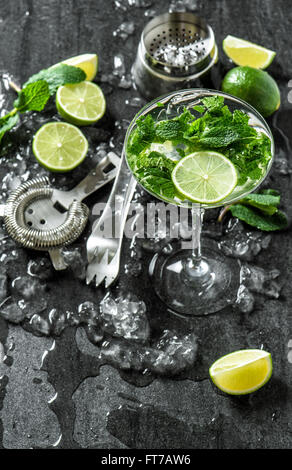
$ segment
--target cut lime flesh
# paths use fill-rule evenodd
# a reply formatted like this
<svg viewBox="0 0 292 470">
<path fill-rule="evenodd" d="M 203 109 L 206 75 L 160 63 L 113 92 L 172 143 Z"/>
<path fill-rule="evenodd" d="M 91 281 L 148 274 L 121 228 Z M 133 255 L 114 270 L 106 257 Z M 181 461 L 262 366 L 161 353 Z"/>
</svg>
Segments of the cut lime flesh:
<svg viewBox="0 0 292 470">
<path fill-rule="evenodd" d="M 38 130 L 33 140 L 33 152 L 36 158 L 43 166 L 52 171 L 61 172 L 70 171 L 80 164 L 84 159 L 88 150 L 88 144 L 87 140 L 81 131 L 76 127 L 70 124 L 61 122 L 52 122 L 44 125 Z"/>
<path fill-rule="evenodd" d="M 274 58 L 276 54 L 274 51 L 270 50 L 258 45 L 242 39 L 229 35 L 224 39 L 223 44 L 223 49 L 227 56 L 232 59 L 235 64 L 241 66 L 248 66 L 261 69 L 265 69 L 270 65 Z"/>
<path fill-rule="evenodd" d="M 181 159 L 174 169 L 172 175 L 173 182 L 177 190 L 188 199 L 194 202 L 209 204 L 219 202 L 223 200 L 232 192 L 236 185 L 237 181 L 237 174 L 234 165 L 224 155 L 211 151 L 202 151 L 193 153 Z"/>
<path fill-rule="evenodd" d="M 59 112 L 64 119 L 76 125 L 90 125 L 96 122 L 104 115 L 106 107 L 105 99 L 101 89 L 97 85 L 87 81 L 72 85 L 66 85 L 59 87 L 56 96 L 56 105 Z"/>
<path fill-rule="evenodd" d="M 211 378 L 214 384 L 221 390 L 226 393 L 236 395 L 241 395 L 251 393 L 259 389 L 270 379 L 272 372 L 272 361 L 270 353 L 262 350 L 253 349 L 251 350 L 239 350 L 222 357 L 218 360 L 210 367 L 209 372 Z"/>
</svg>

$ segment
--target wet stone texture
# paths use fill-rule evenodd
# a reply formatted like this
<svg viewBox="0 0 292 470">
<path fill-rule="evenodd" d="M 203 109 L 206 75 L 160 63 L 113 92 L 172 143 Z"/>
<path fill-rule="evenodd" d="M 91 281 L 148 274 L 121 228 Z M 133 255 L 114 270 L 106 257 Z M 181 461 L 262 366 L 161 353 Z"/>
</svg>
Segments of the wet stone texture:
<svg viewBox="0 0 292 470">
<path fill-rule="evenodd" d="M 67 271 L 55 273 L 46 254 L 24 250 L 7 237 L 3 226 L 0 230 L 0 448 L 174 448 L 291 448 L 292 325 L 291 316 L 292 247 L 290 230 L 275 234 L 261 233 L 227 217 L 222 226 L 216 222 L 217 212 L 211 211 L 205 215 L 204 236 L 211 238 L 224 255 L 238 259 L 241 283 L 236 302 L 220 313 L 194 318 L 179 318 L 168 312 L 156 296 L 148 276 L 148 265 L 154 253 L 160 250 L 171 251 L 173 239 L 158 229 L 146 241 L 137 237 L 124 240 L 119 282 L 109 291 L 85 285 L 85 241 L 90 232 L 90 224 L 77 242 L 64 250 Z M 290 59 L 292 13 L 285 0 L 252 1 L 252 8 L 247 8 L 246 1 L 159 0 L 73 1 L 0 0 L 0 114 L 11 108 L 15 95 L 9 88 L 9 79 L 21 84 L 32 74 L 65 58 L 86 52 L 98 52 L 99 70 L 96 80 L 105 92 L 108 113 L 96 126 L 83 129 L 90 145 L 88 156 L 82 165 L 68 175 L 52 175 L 36 163 L 31 150 L 32 136 L 44 122 L 58 119 L 53 102 L 49 103 L 44 113 L 26 116 L 2 143 L 0 165 L 0 200 L 5 203 L 8 193 L 21 183 L 37 175 L 48 175 L 52 184 L 61 189 L 71 189 L 110 149 L 120 154 L 127 125 L 145 101 L 133 87 L 130 71 L 142 29 L 149 19 L 166 11 L 194 11 L 207 19 L 214 28 L 218 46 L 228 33 L 257 42 L 279 52 L 270 69 L 281 89 L 282 107 L 269 121 L 276 141 L 275 164 L 265 186 L 280 190 L 283 209 L 291 220 L 291 164 L 292 108 L 291 89 L 292 67 Z M 208 368 L 218 357 L 240 348 L 262 348 L 271 352 L 275 371 L 269 383 L 255 394 L 244 397 L 229 397 L 216 391 L 208 379 Z M 231 66 L 220 47 L 220 60 L 214 73 L 213 87 L 219 87 L 222 76 Z M 110 191 L 110 185 L 88 199 L 89 207 L 106 200 Z M 134 199 L 137 209 L 154 200 L 138 187 Z M 187 219 L 178 233 L 185 241 L 190 234 Z"/>
</svg>

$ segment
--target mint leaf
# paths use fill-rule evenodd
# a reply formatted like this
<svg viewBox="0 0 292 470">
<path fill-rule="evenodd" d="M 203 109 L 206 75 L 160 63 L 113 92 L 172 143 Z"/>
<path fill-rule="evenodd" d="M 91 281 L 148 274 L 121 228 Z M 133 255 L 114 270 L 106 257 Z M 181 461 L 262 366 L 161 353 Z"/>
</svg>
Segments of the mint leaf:
<svg viewBox="0 0 292 470">
<path fill-rule="evenodd" d="M 164 121 L 161 121 L 157 123 L 155 131 L 158 138 L 163 140 L 163 141 L 167 140 L 171 140 L 178 139 L 182 137 L 183 129 L 181 122 L 172 120 L 168 120 Z"/>
<path fill-rule="evenodd" d="M 164 155 L 156 151 L 152 151 L 148 153 L 143 153 L 139 155 L 139 157 L 135 159 L 132 166 L 132 170 L 135 172 L 141 169 L 152 168 L 158 168 L 164 171 L 169 171 L 170 174 L 177 163 L 168 158 Z"/>
<path fill-rule="evenodd" d="M 244 197 L 240 202 L 241 203 L 249 205 L 257 208 L 264 212 L 268 213 L 268 214 L 272 215 L 278 211 L 277 207 L 280 203 L 280 195 L 264 194 L 255 193 Z"/>
<path fill-rule="evenodd" d="M 0 119 L 0 143 L 5 134 L 7 132 L 13 128 L 19 120 L 19 115 L 16 113 L 12 115 L 10 114 L 8 114 Z"/>
<path fill-rule="evenodd" d="M 193 107 L 194 110 L 201 114 L 204 113 L 206 108 L 204 106 L 200 105 L 197 105 Z"/>
<path fill-rule="evenodd" d="M 71 66 L 64 64 L 60 64 L 43 70 L 36 74 L 30 77 L 28 81 L 24 84 L 24 88 L 29 84 L 36 82 L 40 80 L 44 80 L 48 83 L 50 95 L 54 94 L 60 86 L 67 84 L 71 84 L 78 83 L 86 79 L 86 75 L 84 71 L 77 67 Z"/>
<path fill-rule="evenodd" d="M 239 124 L 226 125 L 222 124 L 210 128 L 206 128 L 202 133 L 199 139 L 199 142 L 204 145 L 213 148 L 217 148 L 226 147 L 236 142 L 249 139 L 254 139 L 257 135 L 256 131 L 249 126 L 243 126 Z"/>
<path fill-rule="evenodd" d="M 252 226 L 264 231 L 274 231 L 283 229 L 287 228 L 288 224 L 287 218 L 285 214 L 278 210 L 274 214 L 270 215 L 262 212 L 255 208 L 243 205 L 239 203 L 231 206 L 230 209 L 232 215 Z"/>
<path fill-rule="evenodd" d="M 29 111 L 42 111 L 44 108 L 50 96 L 49 88 L 47 82 L 43 80 L 39 80 L 26 86 L 19 92 L 17 100 L 14 103 L 15 108 L 21 113 Z"/>
<path fill-rule="evenodd" d="M 142 185 L 151 192 L 168 199 L 173 199 L 176 194 L 176 190 L 168 171 L 164 171 L 159 168 L 148 168 L 146 169 L 142 169 L 137 171 L 137 175 Z"/>
<path fill-rule="evenodd" d="M 224 105 L 224 97 L 220 96 L 212 96 L 202 99 L 202 101 L 204 105 L 210 113 L 216 113 L 221 110 Z"/>
</svg>

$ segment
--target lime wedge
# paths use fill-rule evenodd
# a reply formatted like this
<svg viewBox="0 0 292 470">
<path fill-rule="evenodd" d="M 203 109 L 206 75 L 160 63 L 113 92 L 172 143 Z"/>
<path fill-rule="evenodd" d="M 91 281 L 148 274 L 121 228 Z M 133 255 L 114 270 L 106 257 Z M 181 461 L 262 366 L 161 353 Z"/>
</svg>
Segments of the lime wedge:
<svg viewBox="0 0 292 470">
<path fill-rule="evenodd" d="M 208 204 L 220 202 L 229 195 L 235 187 L 237 182 L 237 176 L 235 168 L 231 161 L 221 154 L 213 151 L 202 151 L 193 153 L 181 159 L 172 172 L 172 179 L 177 191 L 191 201 Z"/>
<path fill-rule="evenodd" d="M 89 81 L 86 81 L 76 84 L 65 85 L 58 88 L 56 96 L 56 104 L 58 111 L 63 118 L 67 121 L 80 126 L 92 124 L 96 122 L 104 115 L 106 107 L 105 99 L 101 89 L 95 84 Z"/>
<path fill-rule="evenodd" d="M 54 122 L 43 125 L 37 132 L 34 137 L 32 147 L 33 152 L 36 158 L 43 166 L 52 171 L 61 172 L 66 172 L 72 170 L 82 162 L 87 154 L 88 146 L 87 140 L 81 131 L 76 127 L 70 124 L 62 122 Z"/>
<path fill-rule="evenodd" d="M 61 63 L 81 68 L 86 74 L 86 80 L 91 81 L 94 79 L 97 73 L 98 63 L 98 56 L 95 54 L 83 54 L 73 57 L 69 58 L 61 62 Z M 60 64 L 55 64 L 58 65 Z"/>
<path fill-rule="evenodd" d="M 251 393 L 259 389 L 270 379 L 272 372 L 272 361 L 271 354 L 265 351 L 256 349 L 238 350 L 219 359 L 210 367 L 209 372 L 211 378 L 213 382 L 218 388 L 226 393 L 234 395 L 241 395 Z"/>
<path fill-rule="evenodd" d="M 240 66 L 248 66 L 260 69 L 264 69 L 268 67 L 271 63 L 275 57 L 276 53 L 273 51 L 239 38 L 229 35 L 223 40 L 223 49 L 227 56 L 232 59 L 234 63 Z"/>
</svg>

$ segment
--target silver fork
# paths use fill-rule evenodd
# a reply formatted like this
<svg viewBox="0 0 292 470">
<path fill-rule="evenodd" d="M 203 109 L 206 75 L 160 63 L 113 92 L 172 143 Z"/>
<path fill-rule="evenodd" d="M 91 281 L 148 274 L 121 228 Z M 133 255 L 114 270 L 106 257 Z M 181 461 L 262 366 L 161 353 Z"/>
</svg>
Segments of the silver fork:
<svg viewBox="0 0 292 470">
<path fill-rule="evenodd" d="M 124 153 L 121 159 L 119 172 L 117 176 L 108 201 L 102 215 L 94 225 L 90 236 L 87 242 L 87 254 L 89 263 L 87 269 L 86 283 L 90 284 L 95 277 L 95 285 L 98 286 L 105 280 L 105 287 L 107 288 L 111 285 L 118 275 L 120 266 L 120 259 L 123 236 L 124 229 L 130 205 L 136 185 L 136 180 L 131 176 L 126 163 Z M 105 230 L 107 226 L 111 227 L 113 238 L 106 238 Z M 128 183 L 128 186 L 125 194 L 125 187 Z"/>
</svg>

